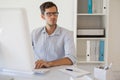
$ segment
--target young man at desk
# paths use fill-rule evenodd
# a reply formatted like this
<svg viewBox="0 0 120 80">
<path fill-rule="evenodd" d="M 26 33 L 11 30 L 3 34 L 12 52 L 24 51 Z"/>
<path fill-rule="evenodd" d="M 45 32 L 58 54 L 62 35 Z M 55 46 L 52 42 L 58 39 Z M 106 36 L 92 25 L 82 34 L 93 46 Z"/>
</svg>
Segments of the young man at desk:
<svg viewBox="0 0 120 80">
<path fill-rule="evenodd" d="M 32 36 L 32 43 L 34 51 L 35 58 L 36 60 L 35 65 L 35 69 L 44 68 L 63 65 L 71 65 L 75 63 L 76 61 L 75 55 L 73 54 L 75 54 L 75 50 L 73 34 L 72 32 L 68 30 L 58 26 L 57 23 L 58 14 L 59 14 L 57 6 L 52 2 L 47 2 L 43 3 L 40 7 L 41 13 L 41 18 L 45 20 L 46 21 L 46 25 L 42 27 L 38 28 L 34 30 L 33 29 Z"/>
</svg>

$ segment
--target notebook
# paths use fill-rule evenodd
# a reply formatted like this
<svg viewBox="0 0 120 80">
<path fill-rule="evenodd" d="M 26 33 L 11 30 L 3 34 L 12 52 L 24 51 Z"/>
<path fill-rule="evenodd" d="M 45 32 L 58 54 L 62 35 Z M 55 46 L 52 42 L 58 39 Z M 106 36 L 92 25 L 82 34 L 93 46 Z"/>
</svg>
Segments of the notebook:
<svg viewBox="0 0 120 80">
<path fill-rule="evenodd" d="M 73 77 L 80 77 L 87 74 L 90 74 L 90 72 L 80 69 L 74 66 L 71 66 L 67 67 L 59 69 L 61 71 L 72 76 Z"/>
</svg>

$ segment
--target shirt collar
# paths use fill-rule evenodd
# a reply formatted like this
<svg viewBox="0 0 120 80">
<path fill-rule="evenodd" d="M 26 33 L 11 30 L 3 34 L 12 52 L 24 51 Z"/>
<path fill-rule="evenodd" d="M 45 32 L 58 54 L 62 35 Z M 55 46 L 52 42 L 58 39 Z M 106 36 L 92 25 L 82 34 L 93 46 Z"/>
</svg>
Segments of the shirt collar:
<svg viewBox="0 0 120 80">
<path fill-rule="evenodd" d="M 57 24 L 55 31 L 49 36 L 60 35 L 60 28 Z M 44 25 L 42 32 L 43 33 L 47 33 Z"/>
<path fill-rule="evenodd" d="M 42 33 L 47 33 L 45 27 L 45 25 L 42 30 Z"/>
</svg>

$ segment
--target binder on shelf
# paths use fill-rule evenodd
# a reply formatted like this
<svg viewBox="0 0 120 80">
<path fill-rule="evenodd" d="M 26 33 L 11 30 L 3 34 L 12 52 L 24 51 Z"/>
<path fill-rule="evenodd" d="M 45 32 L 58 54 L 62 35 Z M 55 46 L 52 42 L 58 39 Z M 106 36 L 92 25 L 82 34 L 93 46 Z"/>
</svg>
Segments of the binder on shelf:
<svg viewBox="0 0 120 80">
<path fill-rule="evenodd" d="M 92 40 L 90 43 L 90 61 L 99 61 L 99 41 L 97 40 Z"/>
<path fill-rule="evenodd" d="M 95 3 L 96 5 L 96 0 L 92 0 L 92 13 L 96 13 L 97 12 L 96 7 Z"/>
<path fill-rule="evenodd" d="M 96 45 L 94 40 L 91 40 L 90 45 L 90 61 L 95 61 L 95 56 L 96 58 L 95 54 L 96 49 L 95 51 L 96 48 Z"/>
<path fill-rule="evenodd" d="M 89 28 L 85 29 L 78 29 L 77 32 L 77 37 L 104 37 L 105 35 L 105 29 L 103 28 L 98 29 L 94 28 Z"/>
<path fill-rule="evenodd" d="M 86 45 L 87 43 L 86 48 L 86 57 L 87 61 L 90 61 L 90 40 L 87 40 Z"/>
<path fill-rule="evenodd" d="M 107 3 L 106 5 L 106 0 L 103 0 L 103 14 L 106 14 L 106 7 Z"/>
<path fill-rule="evenodd" d="M 95 60 L 98 61 L 99 61 L 99 40 L 94 41 L 96 42 L 95 53 Z"/>
<path fill-rule="evenodd" d="M 88 13 L 90 13 L 91 15 L 92 11 L 92 0 L 88 0 Z"/>
<path fill-rule="evenodd" d="M 104 40 L 100 40 L 99 49 L 99 61 L 104 61 Z"/>
</svg>

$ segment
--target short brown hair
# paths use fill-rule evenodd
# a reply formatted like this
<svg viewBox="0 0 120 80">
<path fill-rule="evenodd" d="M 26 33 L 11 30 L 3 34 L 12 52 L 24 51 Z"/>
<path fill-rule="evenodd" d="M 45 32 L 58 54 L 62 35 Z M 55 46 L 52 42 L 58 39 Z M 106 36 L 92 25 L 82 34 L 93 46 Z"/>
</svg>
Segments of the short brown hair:
<svg viewBox="0 0 120 80">
<path fill-rule="evenodd" d="M 53 2 L 47 1 L 49 2 L 44 2 L 44 3 L 40 5 L 41 14 L 44 14 L 45 10 L 45 9 L 55 6 L 57 11 L 58 11 L 58 9 L 56 5 L 56 4 L 53 3 Z"/>
</svg>

